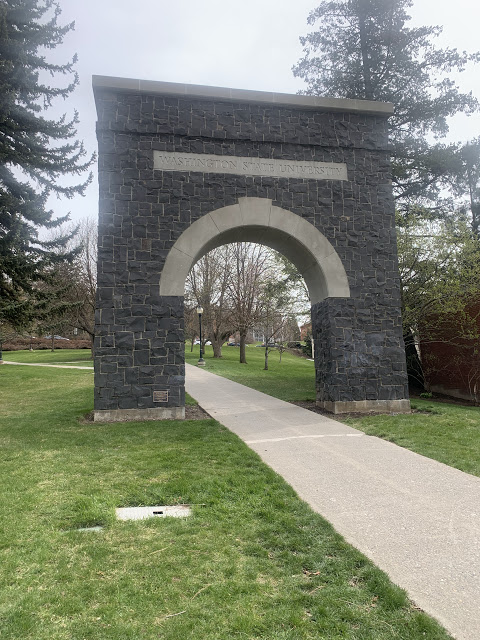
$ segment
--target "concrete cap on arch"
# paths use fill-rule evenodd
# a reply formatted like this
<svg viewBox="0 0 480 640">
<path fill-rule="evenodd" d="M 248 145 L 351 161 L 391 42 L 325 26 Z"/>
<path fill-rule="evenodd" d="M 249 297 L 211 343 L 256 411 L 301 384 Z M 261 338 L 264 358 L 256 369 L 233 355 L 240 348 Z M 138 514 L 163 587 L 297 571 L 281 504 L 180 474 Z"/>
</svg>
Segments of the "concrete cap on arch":
<svg viewBox="0 0 480 640">
<path fill-rule="evenodd" d="M 394 108 L 392 103 L 354 99 L 335 98 L 239 89 L 232 88 L 167 82 L 128 78 L 93 75 L 92 80 L 94 94 L 100 91 L 112 91 L 118 93 L 130 93 L 154 95 L 162 95 L 197 99 L 216 100 L 245 103 L 267 104 L 273 106 L 285 106 L 327 112 L 352 112 L 387 117 L 393 114 Z"/>
</svg>

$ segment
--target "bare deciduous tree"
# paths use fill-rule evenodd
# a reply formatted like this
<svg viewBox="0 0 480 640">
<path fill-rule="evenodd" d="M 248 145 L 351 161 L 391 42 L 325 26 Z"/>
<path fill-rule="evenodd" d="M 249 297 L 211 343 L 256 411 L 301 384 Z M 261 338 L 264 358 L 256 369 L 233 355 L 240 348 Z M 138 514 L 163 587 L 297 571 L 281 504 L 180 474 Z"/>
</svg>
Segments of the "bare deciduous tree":
<svg viewBox="0 0 480 640">
<path fill-rule="evenodd" d="M 228 295 L 231 277 L 232 253 L 232 245 L 225 245 L 210 252 L 200 259 L 189 273 L 186 285 L 186 294 L 187 304 L 194 306 L 200 304 L 203 308 L 203 342 L 211 340 L 215 358 L 222 358 L 222 346 L 233 331 L 232 309 Z"/>
<path fill-rule="evenodd" d="M 271 268 L 271 250 L 263 246 L 249 243 L 237 243 L 233 246 L 233 272 L 229 287 L 236 330 L 238 330 L 240 338 L 240 363 L 246 363 L 246 341 L 248 332 L 260 320 L 262 307 L 261 298 L 261 286 L 267 274 Z"/>
<path fill-rule="evenodd" d="M 94 321 L 97 275 L 97 223 L 91 218 L 86 218 L 80 223 L 77 240 L 82 248 L 74 264 L 74 279 L 71 290 L 72 302 L 76 302 L 75 308 L 74 325 L 89 335 L 93 344 L 95 319 Z"/>
<path fill-rule="evenodd" d="M 264 335 L 268 334 L 267 343 L 282 332 L 303 302 L 299 305 L 299 299 L 297 281 L 294 286 L 284 270 L 285 261 L 279 261 L 279 254 L 267 247 L 251 243 L 232 243 L 211 251 L 198 261 L 188 276 L 186 286 L 186 309 L 192 309 L 199 304 L 203 307 L 203 317 L 202 321 L 204 341 L 211 340 L 215 357 L 221 357 L 221 347 L 232 333 L 238 332 L 240 339 L 240 363 L 246 363 L 246 342 L 249 331 L 262 327 Z M 195 339 L 196 331 L 193 327 L 191 340 Z M 266 357 L 266 368 L 268 369 L 268 347 Z"/>
</svg>

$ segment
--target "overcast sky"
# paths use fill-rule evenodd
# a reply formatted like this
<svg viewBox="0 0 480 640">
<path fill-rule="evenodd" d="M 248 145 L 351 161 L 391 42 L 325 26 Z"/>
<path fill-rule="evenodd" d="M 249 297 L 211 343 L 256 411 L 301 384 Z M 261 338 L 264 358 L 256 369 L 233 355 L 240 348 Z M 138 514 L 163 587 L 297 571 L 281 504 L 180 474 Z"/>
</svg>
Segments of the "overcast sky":
<svg viewBox="0 0 480 640">
<path fill-rule="evenodd" d="M 67 35 L 63 44 L 47 56 L 63 63 L 76 52 L 79 58 L 77 67 L 80 77 L 80 86 L 66 104 L 61 102 L 55 108 L 57 114 L 73 107 L 79 109 L 81 122 L 77 132 L 90 152 L 96 149 L 95 127 L 96 115 L 91 86 L 91 75 L 104 75 L 291 93 L 295 93 L 305 85 L 301 80 L 293 77 L 291 68 L 301 56 L 299 36 L 308 33 L 307 15 L 318 3 L 314 0 L 243 0 L 235 2 L 218 0 L 59 0 L 62 7 L 61 23 L 76 21 L 75 31 Z M 411 14 L 416 24 L 438 24 L 445 28 L 437 42 L 439 46 L 471 51 L 479 49 L 480 6 L 476 0 L 416 0 Z M 87 196 L 69 201 L 53 200 L 51 204 L 56 214 L 61 215 L 70 210 L 74 219 L 97 215 L 97 180 L 89 188 Z M 480 114 L 469 118 L 457 117 L 451 127 L 450 140 L 466 140 L 480 135 Z M 471 91 L 480 99 L 480 65 L 459 75 L 459 83 L 464 91 Z"/>
</svg>

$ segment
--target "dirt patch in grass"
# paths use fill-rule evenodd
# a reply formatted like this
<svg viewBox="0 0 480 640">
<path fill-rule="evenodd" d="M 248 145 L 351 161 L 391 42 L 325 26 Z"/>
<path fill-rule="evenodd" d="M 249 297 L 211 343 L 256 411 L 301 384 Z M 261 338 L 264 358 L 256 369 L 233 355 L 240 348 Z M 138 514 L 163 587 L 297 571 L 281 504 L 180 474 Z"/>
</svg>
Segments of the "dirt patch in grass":
<svg viewBox="0 0 480 640">
<path fill-rule="evenodd" d="M 373 412 L 364 413 L 356 412 L 342 413 L 334 414 L 316 405 L 315 401 L 296 401 L 291 403 L 293 404 L 324 416 L 341 422 L 347 418 L 360 418 L 365 417 L 369 415 L 377 415 Z"/>
<path fill-rule="evenodd" d="M 422 399 L 426 400 L 430 402 L 434 402 L 450 404 L 459 406 L 472 407 L 478 407 L 478 405 L 473 401 L 465 399 L 457 398 L 438 393 L 433 393 L 431 398 L 427 397 L 423 397 L 418 393 L 414 393 L 410 392 L 410 399 L 413 400 Z"/>
<path fill-rule="evenodd" d="M 348 418 L 362 418 L 379 415 L 379 412 L 350 412 L 333 414 L 317 406 L 314 401 L 294 401 L 292 404 L 341 422 L 342 422 Z M 424 411 L 412 408 L 411 413 L 431 413 L 428 411 Z M 384 415 L 397 415 L 389 412 Z"/>
<path fill-rule="evenodd" d="M 212 417 L 198 405 L 185 405 L 185 420 L 200 420 L 209 419 Z"/>
</svg>

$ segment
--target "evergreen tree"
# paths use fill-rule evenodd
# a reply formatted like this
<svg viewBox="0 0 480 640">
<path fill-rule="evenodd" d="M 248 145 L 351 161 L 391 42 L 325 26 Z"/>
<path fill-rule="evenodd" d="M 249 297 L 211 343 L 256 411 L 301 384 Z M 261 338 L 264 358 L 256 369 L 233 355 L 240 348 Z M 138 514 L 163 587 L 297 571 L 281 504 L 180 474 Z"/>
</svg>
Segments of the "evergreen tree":
<svg viewBox="0 0 480 640">
<path fill-rule="evenodd" d="M 37 282 L 48 277 L 48 266 L 73 258 L 73 254 L 65 250 L 69 235 L 64 235 L 50 241 L 42 241 L 39 236 L 42 229 L 49 229 L 60 226 L 69 216 L 56 219 L 46 203 L 50 194 L 71 198 L 77 194 L 83 194 L 90 178 L 73 186 L 66 186 L 60 181 L 63 176 L 78 177 L 92 164 L 93 157 L 85 160 L 86 153 L 82 143 L 76 139 L 77 112 L 71 120 L 64 116 L 57 120 L 47 118 L 47 112 L 55 98 L 68 98 L 79 82 L 74 70 L 75 58 L 70 62 L 60 65 L 49 62 L 43 53 L 62 43 L 64 37 L 75 25 L 59 26 L 60 7 L 55 0 L 1 0 L 0 5 L 0 317 L 18 325 L 27 320 L 32 311 L 29 297 Z M 67 76 L 68 80 L 63 87 L 50 86 L 41 79 L 49 74 Z"/>
<path fill-rule="evenodd" d="M 468 62 L 480 60 L 480 54 L 476 53 L 472 55 L 452 49 L 438 49 L 432 42 L 443 30 L 437 26 L 409 27 L 407 9 L 412 6 L 412 0 L 325 0 L 309 14 L 308 23 L 317 29 L 299 39 L 304 47 L 304 56 L 293 69 L 295 75 L 304 79 L 309 87 L 303 93 L 311 95 L 392 102 L 395 107 L 395 114 L 390 120 L 393 161 L 393 177 L 396 196 L 404 201 L 419 198 L 435 198 L 443 183 L 455 169 L 455 145 L 430 144 L 431 134 L 438 139 L 448 134 L 448 117 L 460 112 L 470 113 L 478 108 L 478 103 L 471 93 L 462 93 L 455 82 L 448 77 L 451 72 L 463 71 Z"/>
<path fill-rule="evenodd" d="M 473 232 L 480 242 L 480 137 L 479 137 L 468 142 L 459 149 L 457 154 L 458 168 L 453 184 L 454 193 L 461 197 L 466 198 L 466 202 L 463 203 L 460 210 L 466 212 L 469 218 Z"/>
</svg>

